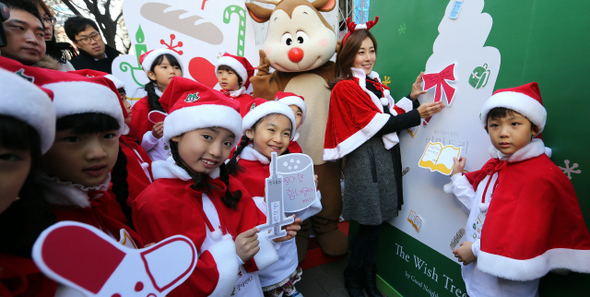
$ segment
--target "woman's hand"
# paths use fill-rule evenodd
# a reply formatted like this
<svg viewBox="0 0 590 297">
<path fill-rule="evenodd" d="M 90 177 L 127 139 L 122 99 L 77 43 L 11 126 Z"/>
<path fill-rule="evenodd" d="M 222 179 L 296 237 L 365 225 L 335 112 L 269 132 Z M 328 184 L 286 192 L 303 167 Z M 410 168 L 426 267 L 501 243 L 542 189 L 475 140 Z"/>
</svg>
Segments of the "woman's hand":
<svg viewBox="0 0 590 297">
<path fill-rule="evenodd" d="M 295 215 L 292 215 L 295 219 L 293 223 L 288 225 L 284 226 L 284 228 L 287 232 L 287 235 L 279 238 L 276 238 L 272 241 L 277 242 L 283 242 L 291 239 L 295 237 L 297 233 L 301 228 L 301 226 L 302 220 L 299 218 L 295 218 Z"/>
<path fill-rule="evenodd" d="M 417 110 L 419 111 L 421 119 L 422 118 L 428 118 L 437 113 L 441 111 L 445 106 L 443 102 L 439 101 L 440 102 L 436 102 L 424 103 L 419 106 Z"/>
<path fill-rule="evenodd" d="M 412 90 L 410 94 L 410 99 L 413 100 L 417 100 L 419 96 L 427 92 L 423 90 L 422 85 L 424 72 L 421 72 L 416 79 L 412 86 Z"/>
<path fill-rule="evenodd" d="M 456 175 L 454 174 L 462 173 L 465 167 L 466 159 L 465 157 L 460 157 L 458 160 L 457 157 L 453 157 L 454 165 L 453 170 L 451 174 L 451 176 Z"/>
<path fill-rule="evenodd" d="M 163 138 L 163 123 L 165 122 L 159 122 L 154 125 L 152 130 L 152 134 L 155 138 L 160 139 L 162 136 Z"/>
<path fill-rule="evenodd" d="M 256 253 L 260 250 L 259 243 L 257 237 L 257 233 L 258 229 L 255 227 L 243 232 L 236 237 L 235 242 L 236 250 L 237 254 L 244 263 L 252 258 L 253 258 Z"/>
<path fill-rule="evenodd" d="M 475 255 L 473 253 L 471 248 L 473 243 L 468 241 L 465 241 L 461 243 L 459 248 L 454 249 L 453 252 L 455 256 L 458 260 L 459 262 L 463 262 L 463 265 L 467 265 L 475 261 L 476 259 Z"/>
</svg>

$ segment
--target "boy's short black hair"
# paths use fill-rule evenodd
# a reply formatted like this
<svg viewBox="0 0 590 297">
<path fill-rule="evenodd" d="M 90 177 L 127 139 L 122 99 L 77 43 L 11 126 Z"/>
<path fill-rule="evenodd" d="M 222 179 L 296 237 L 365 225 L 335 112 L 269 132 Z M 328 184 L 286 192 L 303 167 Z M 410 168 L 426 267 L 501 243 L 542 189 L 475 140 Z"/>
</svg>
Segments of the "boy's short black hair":
<svg viewBox="0 0 590 297">
<path fill-rule="evenodd" d="M 26 0 L 1 0 L 0 2 L 1 2 L 6 5 L 6 7 L 10 10 L 21 10 L 29 13 L 35 16 L 41 23 L 45 30 L 45 26 L 38 9 L 36 5 L 32 1 Z"/>
<path fill-rule="evenodd" d="M 85 30 L 87 26 L 93 27 L 96 31 L 100 33 L 100 31 L 95 21 L 81 16 L 74 16 L 67 19 L 64 24 L 64 29 L 68 37 L 72 42 L 76 42 L 76 35 L 81 32 Z"/>
<path fill-rule="evenodd" d="M 538 127 L 529 119 L 525 116 L 521 114 L 514 110 L 502 107 L 497 107 L 490 110 L 487 115 L 486 123 L 491 119 L 498 119 L 505 118 L 514 114 L 518 114 L 526 118 L 531 124 L 531 128 L 536 131 L 538 131 Z M 485 128 L 487 132 L 487 124 L 486 124 Z"/>
<path fill-rule="evenodd" d="M 220 70 L 231 71 L 235 73 L 238 78 L 238 82 L 241 87 L 243 85 L 243 81 L 239 74 L 231 67 L 227 65 L 219 65 L 217 69 Z"/>
</svg>

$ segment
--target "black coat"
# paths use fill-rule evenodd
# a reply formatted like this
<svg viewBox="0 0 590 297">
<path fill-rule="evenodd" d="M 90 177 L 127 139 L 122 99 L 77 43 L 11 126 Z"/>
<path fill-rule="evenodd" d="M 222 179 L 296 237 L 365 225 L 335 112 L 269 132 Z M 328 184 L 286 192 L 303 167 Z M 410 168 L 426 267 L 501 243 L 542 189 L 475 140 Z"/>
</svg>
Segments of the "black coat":
<svg viewBox="0 0 590 297">
<path fill-rule="evenodd" d="M 95 60 L 90 54 L 83 50 L 79 49 L 79 55 L 70 60 L 71 64 L 73 65 L 76 70 L 86 69 L 90 69 L 109 73 L 110 74 L 112 73 L 111 68 L 112 63 L 115 58 L 121 54 L 114 48 L 108 45 L 105 45 L 105 52 L 107 57 L 105 59 Z"/>
</svg>

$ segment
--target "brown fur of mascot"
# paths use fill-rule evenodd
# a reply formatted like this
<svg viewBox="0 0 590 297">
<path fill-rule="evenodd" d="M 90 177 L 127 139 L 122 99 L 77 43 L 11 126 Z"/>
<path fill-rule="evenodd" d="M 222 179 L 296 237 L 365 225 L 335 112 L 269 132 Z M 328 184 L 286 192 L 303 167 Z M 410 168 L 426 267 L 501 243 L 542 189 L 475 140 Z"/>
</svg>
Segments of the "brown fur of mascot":
<svg viewBox="0 0 590 297">
<path fill-rule="evenodd" d="M 257 75 L 251 78 L 255 98 L 273 99 L 277 91 L 291 92 L 304 97 L 307 107 L 306 120 L 298 130 L 301 136 L 298 141 L 303 151 L 313 159 L 315 172 L 318 176 L 318 187 L 322 196 L 322 210 L 303 224 L 301 230 L 296 237 L 299 261 L 303 262 L 307 250 L 310 231 L 309 224 L 313 226 L 317 241 L 325 254 L 332 256 L 345 254 L 348 249 L 348 239 L 337 227 L 342 209 L 342 201 L 340 181 L 341 171 L 341 162 L 324 162 L 322 158 L 325 132 L 329 108 L 330 94 L 328 83 L 334 76 L 334 64 L 330 59 L 339 47 L 336 34 L 319 11 L 331 11 L 337 5 L 335 0 L 318 0 L 311 2 L 304 0 L 276 0 L 276 6 L 274 10 L 261 7 L 252 3 L 245 3 L 253 19 L 260 23 L 269 21 L 267 35 L 264 45 L 264 50 L 260 50 L 260 64 Z M 276 70 L 269 74 L 269 65 Z"/>
</svg>

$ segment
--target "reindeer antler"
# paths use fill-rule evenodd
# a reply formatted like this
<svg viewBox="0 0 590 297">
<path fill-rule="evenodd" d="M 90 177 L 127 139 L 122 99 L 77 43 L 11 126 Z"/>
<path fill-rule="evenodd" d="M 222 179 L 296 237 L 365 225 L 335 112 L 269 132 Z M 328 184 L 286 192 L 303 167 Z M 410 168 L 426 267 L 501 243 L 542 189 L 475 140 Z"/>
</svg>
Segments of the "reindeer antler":
<svg viewBox="0 0 590 297">
<path fill-rule="evenodd" d="M 379 18 L 377 15 L 375 18 L 375 20 L 366 22 L 367 30 L 369 30 L 378 22 Z"/>
<path fill-rule="evenodd" d="M 365 24 L 355 24 L 357 23 L 351 21 L 351 17 L 347 18 L 347 22 L 348 32 L 344 37 L 342 41 L 342 45 L 344 45 L 349 35 L 353 32 L 357 30 L 362 30 L 362 29 L 366 30 L 370 30 L 378 21 L 379 17 L 377 16 L 376 15 L 375 20 L 366 22 Z"/>
<path fill-rule="evenodd" d="M 347 21 L 347 25 L 349 32 L 355 31 L 356 27 L 356 23 L 351 21 L 351 17 L 348 17 L 346 23 Z"/>
</svg>

